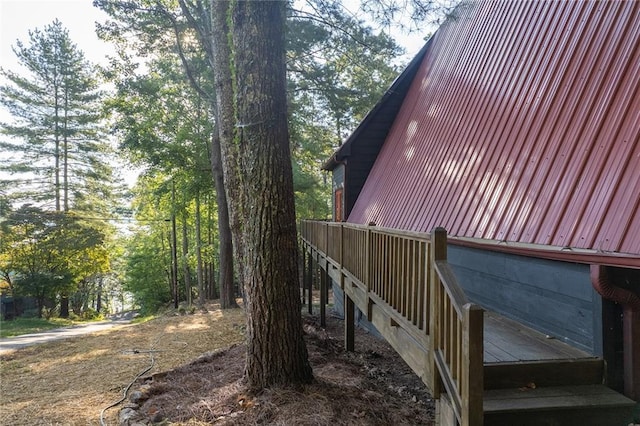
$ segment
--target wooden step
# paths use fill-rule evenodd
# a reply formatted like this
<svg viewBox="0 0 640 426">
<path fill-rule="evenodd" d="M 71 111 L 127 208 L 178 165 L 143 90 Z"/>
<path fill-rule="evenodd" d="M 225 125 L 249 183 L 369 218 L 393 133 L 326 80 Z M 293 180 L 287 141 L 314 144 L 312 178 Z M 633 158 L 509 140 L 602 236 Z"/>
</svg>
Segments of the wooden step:
<svg viewBox="0 0 640 426">
<path fill-rule="evenodd" d="M 527 387 L 504 389 L 494 389 L 485 391 L 484 398 L 484 425 L 553 426 L 569 426 L 573 425 L 598 426 L 626 426 L 632 422 L 632 410 L 636 403 L 603 385 L 582 385 L 578 386 Z"/>
<path fill-rule="evenodd" d="M 602 384 L 604 376 L 604 360 L 597 358 L 584 358 L 580 359 L 570 359 L 550 361 L 535 361 L 492 364 L 485 364 L 484 389 L 497 389 L 531 387 L 531 383 L 537 387 L 579 385 Z"/>
</svg>

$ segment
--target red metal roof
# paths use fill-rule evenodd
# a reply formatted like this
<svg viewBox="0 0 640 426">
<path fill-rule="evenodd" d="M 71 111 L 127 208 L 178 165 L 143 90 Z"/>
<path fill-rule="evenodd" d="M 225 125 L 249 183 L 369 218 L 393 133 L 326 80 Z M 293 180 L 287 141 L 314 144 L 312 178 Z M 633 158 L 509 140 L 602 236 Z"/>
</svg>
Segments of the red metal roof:
<svg viewBox="0 0 640 426">
<path fill-rule="evenodd" d="M 466 3 L 437 31 L 353 209 L 347 221 L 425 232 L 437 226 L 444 226 L 452 236 L 640 255 L 640 1 L 488 1 Z"/>
</svg>

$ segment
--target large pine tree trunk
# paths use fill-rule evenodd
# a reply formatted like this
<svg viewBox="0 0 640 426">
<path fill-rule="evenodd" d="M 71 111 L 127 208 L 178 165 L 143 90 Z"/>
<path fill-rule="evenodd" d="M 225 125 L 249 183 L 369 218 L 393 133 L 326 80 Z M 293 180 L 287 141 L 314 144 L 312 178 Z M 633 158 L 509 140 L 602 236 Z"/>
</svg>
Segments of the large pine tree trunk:
<svg viewBox="0 0 640 426">
<path fill-rule="evenodd" d="M 251 388 L 258 389 L 274 385 L 307 383 L 313 378 L 303 338 L 301 311 L 297 278 L 297 253 L 293 186 L 287 122 L 284 42 L 285 2 L 244 2 L 215 2 L 213 14 L 215 71 L 218 106 L 219 130 L 234 242 L 239 242 L 243 274 L 241 278 L 245 288 L 247 320 L 247 353 L 245 376 Z"/>
</svg>

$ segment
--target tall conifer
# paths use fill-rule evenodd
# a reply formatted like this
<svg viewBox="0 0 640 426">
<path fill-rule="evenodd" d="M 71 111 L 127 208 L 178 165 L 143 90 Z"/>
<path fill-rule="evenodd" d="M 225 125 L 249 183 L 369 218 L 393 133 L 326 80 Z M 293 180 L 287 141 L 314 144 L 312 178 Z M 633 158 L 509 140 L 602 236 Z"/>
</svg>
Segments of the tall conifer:
<svg viewBox="0 0 640 426">
<path fill-rule="evenodd" d="M 88 209 L 88 199 L 95 203 L 106 198 L 108 190 L 104 183 L 112 182 L 112 170 L 107 161 L 108 145 L 101 130 L 100 93 L 94 67 L 85 58 L 83 53 L 71 40 L 68 32 L 58 19 L 43 29 L 30 30 L 27 43 L 18 40 L 13 49 L 22 68 L 21 72 L 0 69 L 0 73 L 8 83 L 0 87 L 0 102 L 13 117 L 13 122 L 1 124 L 0 148 L 6 157 L 0 166 L 0 170 L 11 176 L 6 185 L 12 188 L 11 196 L 14 202 L 24 201 L 37 202 L 57 211 L 66 211 L 84 203 L 84 209 L 96 210 L 94 205 Z"/>
</svg>

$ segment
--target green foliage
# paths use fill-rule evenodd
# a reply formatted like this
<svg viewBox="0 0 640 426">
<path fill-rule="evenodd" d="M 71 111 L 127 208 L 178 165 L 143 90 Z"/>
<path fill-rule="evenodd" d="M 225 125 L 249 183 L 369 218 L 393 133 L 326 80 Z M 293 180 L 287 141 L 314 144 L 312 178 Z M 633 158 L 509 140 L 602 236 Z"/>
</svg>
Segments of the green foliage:
<svg viewBox="0 0 640 426">
<path fill-rule="evenodd" d="M 60 21 L 56 20 L 42 30 L 30 30 L 28 44 L 18 41 L 13 48 L 19 62 L 28 73 L 24 75 L 5 69 L 0 70 L 0 74 L 8 81 L 7 85 L 0 86 L 0 104 L 4 106 L 13 118 L 12 123 L 2 123 L 0 146 L 8 155 L 8 160 L 0 165 L 0 170 L 12 175 L 5 183 L 11 190 L 12 203 L 22 202 L 55 203 L 55 210 L 69 210 L 72 205 L 94 206 L 88 210 L 95 211 L 110 197 L 114 174 L 106 158 L 112 153 L 105 141 L 101 125 L 102 119 L 100 101 L 101 97 L 94 67 L 86 61 L 83 54 L 71 40 L 67 31 Z"/>
<path fill-rule="evenodd" d="M 81 319 L 85 321 L 96 321 L 104 319 L 104 316 L 99 312 L 92 308 L 88 308 L 83 311 L 81 315 Z"/>
<path fill-rule="evenodd" d="M 171 295 L 168 278 L 169 266 L 169 254 L 167 250 L 159 250 L 162 244 L 163 235 L 156 233 L 150 235 L 144 232 L 139 232 L 130 239 L 127 251 L 125 270 L 124 288 L 133 295 L 135 302 L 139 307 L 142 315 L 148 315 L 154 313 L 162 306 L 171 300 Z"/>
<path fill-rule="evenodd" d="M 70 212 L 65 213 L 46 211 L 38 207 L 27 205 L 9 213 L 3 223 L 3 227 L 8 231 L 4 234 L 2 250 L 0 252 L 0 271 L 3 277 L 11 281 L 13 295 L 31 296 L 37 299 L 41 314 L 47 300 L 54 300 L 58 294 L 73 292 L 79 281 L 96 274 L 104 273 L 109 268 L 108 253 L 104 246 L 106 236 L 101 230 L 86 223 Z"/>
<path fill-rule="evenodd" d="M 108 101 L 107 106 L 114 114 L 114 134 L 118 137 L 121 151 L 132 161 L 146 168 L 135 191 L 134 207 L 136 217 L 144 225 L 127 244 L 122 276 L 127 288 L 147 313 L 167 302 L 170 295 L 170 227 L 166 220 L 174 215 L 188 226 L 187 253 L 179 260 L 187 269 L 195 267 L 194 197 L 198 194 L 204 199 L 212 200 L 210 162 L 210 145 L 215 123 L 211 61 L 209 2 L 135 0 L 124 2 L 94 0 L 94 4 L 111 16 L 111 22 L 97 26 L 100 37 L 119 44 L 119 58 L 107 71 L 116 87 L 116 93 Z M 305 10 L 296 10 L 297 3 L 291 3 L 288 21 L 288 72 L 289 122 L 296 208 L 297 217 L 330 218 L 331 185 L 328 174 L 320 171 L 321 165 L 379 99 L 399 72 L 392 62 L 402 52 L 391 38 L 383 33 L 377 33 L 347 12 L 338 1 L 308 0 Z M 216 258 L 215 230 L 216 208 L 212 201 L 204 203 L 204 234 L 203 252 L 205 261 L 214 262 Z M 131 57 L 131 51 L 146 58 L 144 72 L 139 71 Z M 170 195 L 170 185 L 175 185 L 177 196 L 173 204 Z"/>
<path fill-rule="evenodd" d="M 331 188 L 329 176 L 320 171 L 322 165 L 380 98 L 400 71 L 392 65 L 393 61 L 402 51 L 389 36 L 383 33 L 374 34 L 371 28 L 347 14 L 338 2 L 308 1 L 308 10 L 292 11 L 288 24 L 288 56 L 291 141 L 297 214 L 299 218 L 331 218 L 330 204 Z"/>
<path fill-rule="evenodd" d="M 102 278 L 110 269 L 110 248 L 107 243 L 116 231 L 104 218 L 113 217 L 118 211 L 115 206 L 122 194 L 122 187 L 118 187 L 110 158 L 113 154 L 104 131 L 103 97 L 96 68 L 85 59 L 60 21 L 55 20 L 52 24 L 29 32 L 28 41 L 16 41 L 14 52 L 26 73 L 22 74 L 4 69 L 0 71 L 8 83 L 0 87 L 0 102 L 12 116 L 11 123 L 2 123 L 0 144 L 8 159 L 0 165 L 0 170 L 10 177 L 0 184 L 0 277 L 11 294 L 21 294 L 35 297 L 39 302 L 39 314 L 55 311 L 44 307 L 45 301 L 53 302 L 63 295 L 70 296 L 78 314 L 88 307 L 88 300 L 102 291 Z"/>
</svg>

